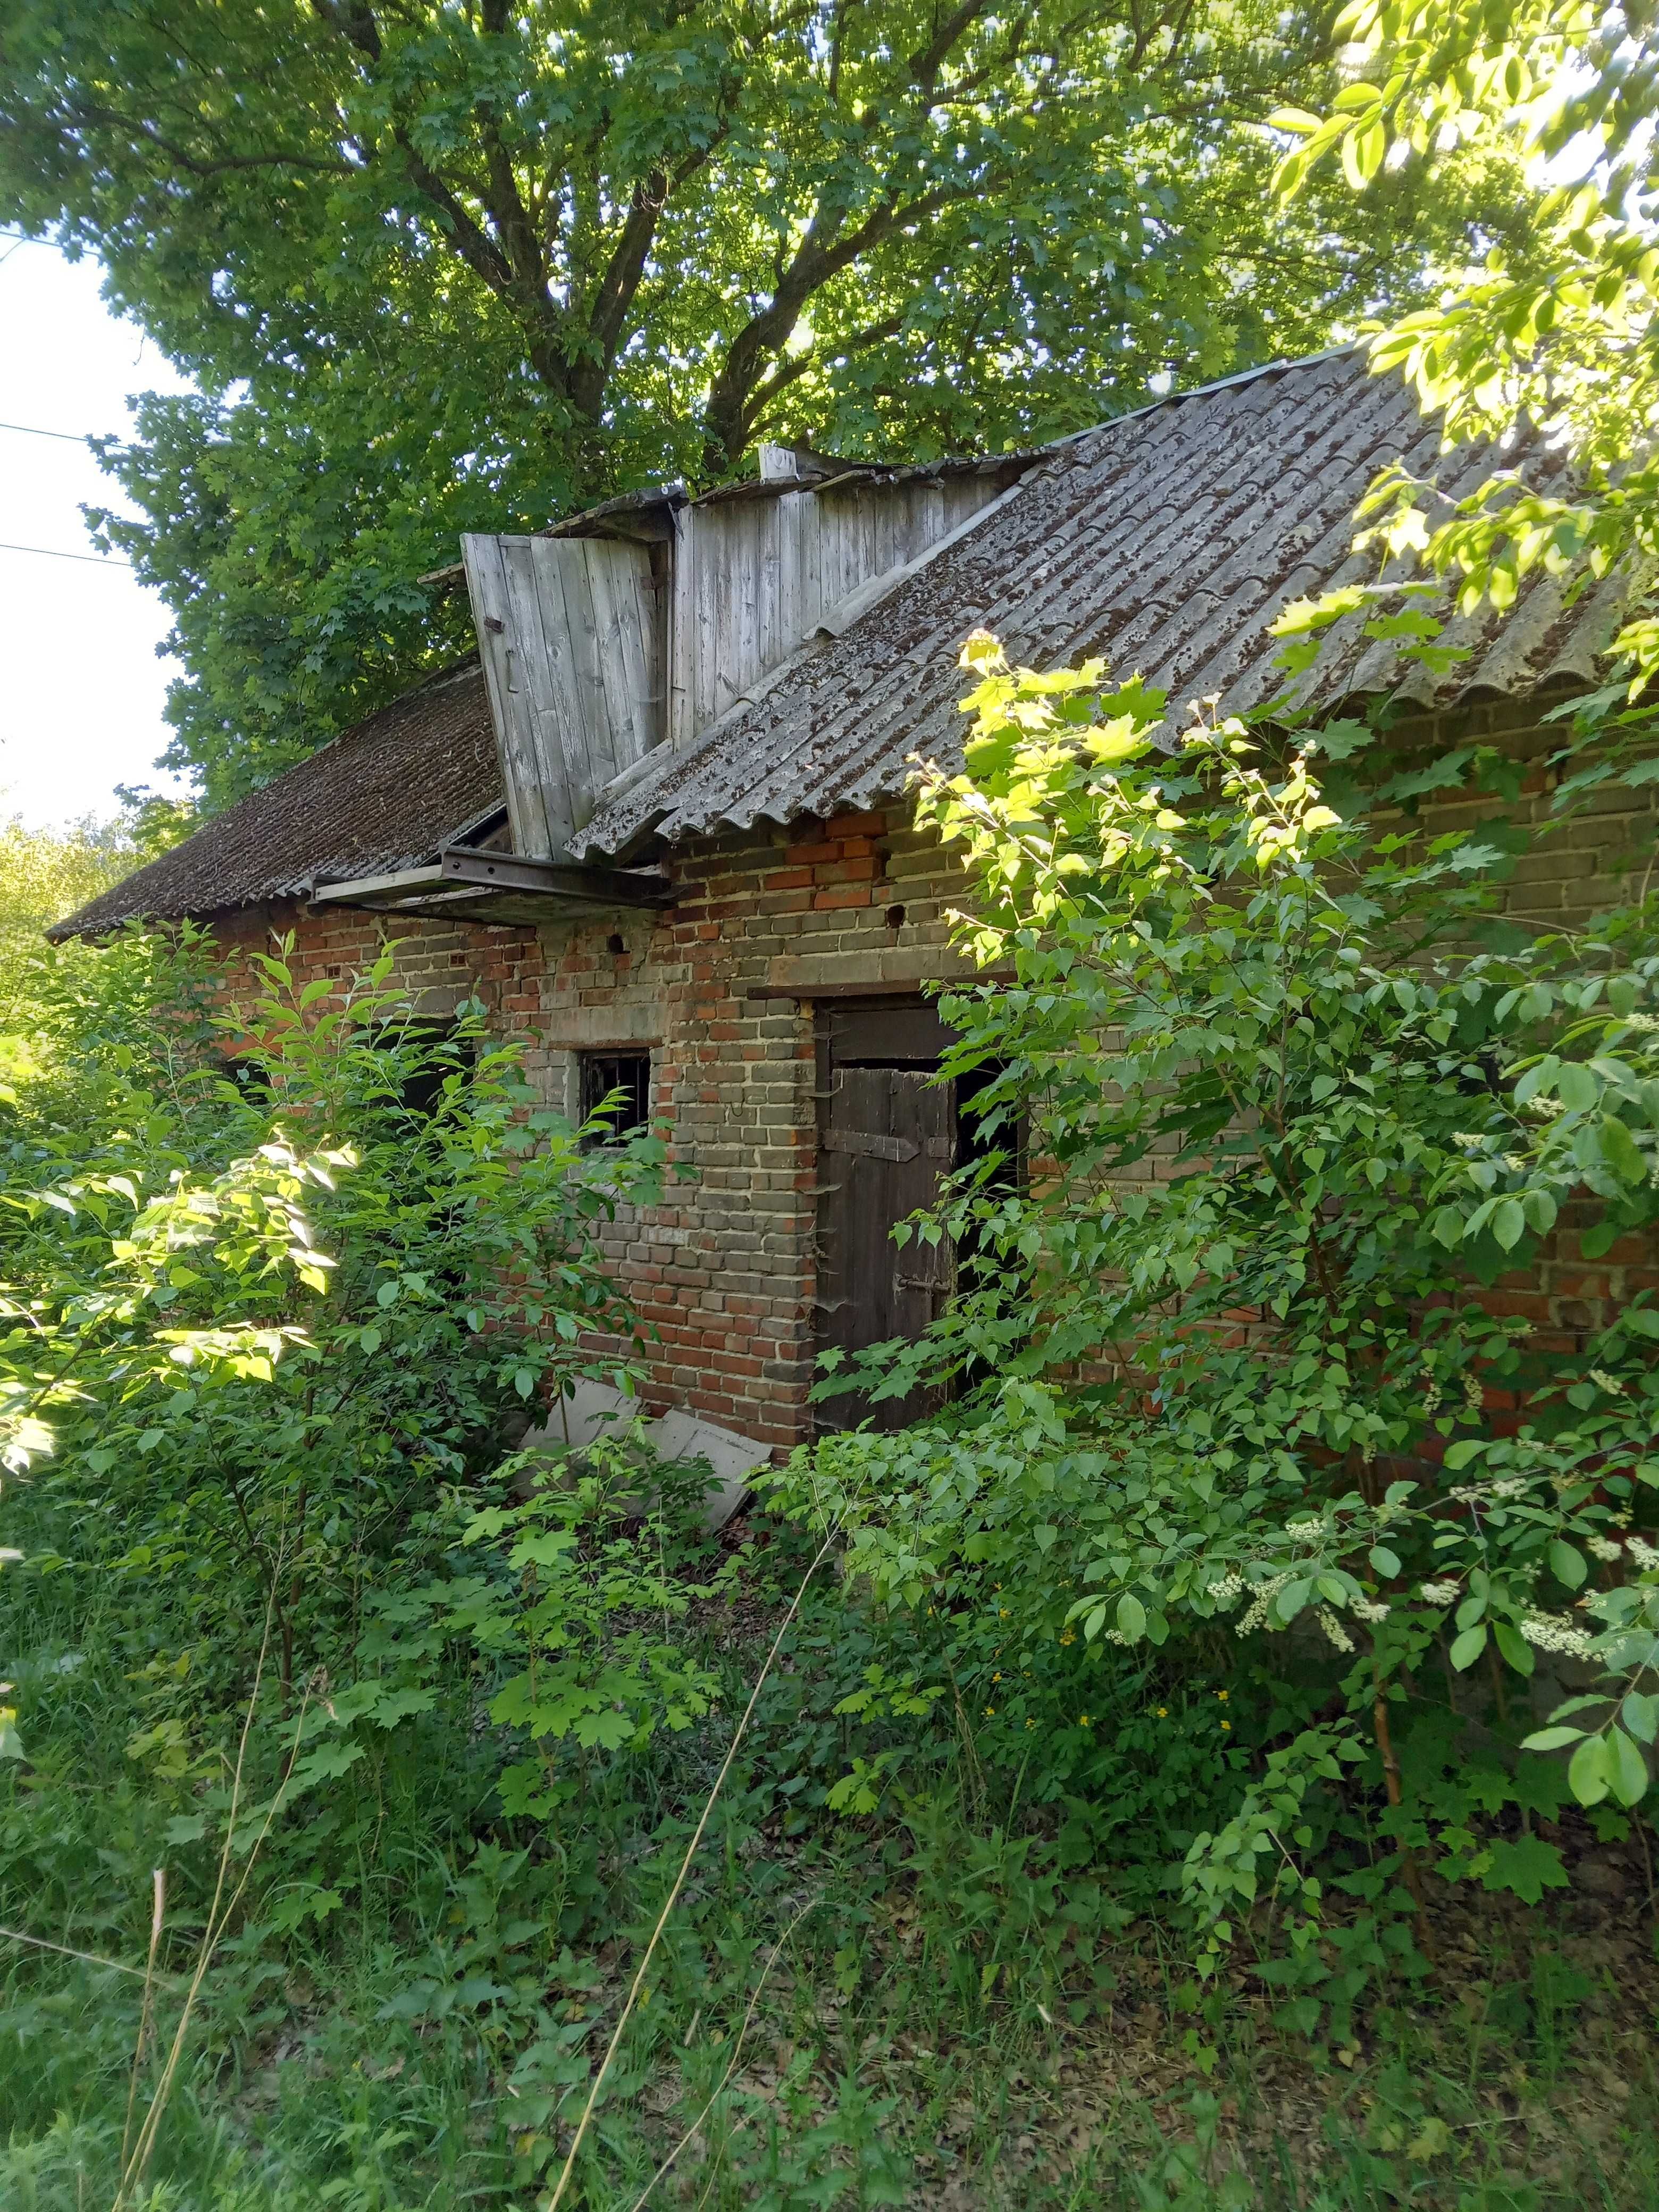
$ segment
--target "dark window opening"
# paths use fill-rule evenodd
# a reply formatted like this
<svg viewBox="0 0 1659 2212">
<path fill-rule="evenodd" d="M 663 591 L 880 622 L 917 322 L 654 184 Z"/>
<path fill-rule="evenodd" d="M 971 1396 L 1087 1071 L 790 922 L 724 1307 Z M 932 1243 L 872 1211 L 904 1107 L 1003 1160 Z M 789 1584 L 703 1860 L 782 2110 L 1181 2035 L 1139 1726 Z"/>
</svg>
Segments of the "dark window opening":
<svg viewBox="0 0 1659 2212">
<path fill-rule="evenodd" d="M 453 1074 L 470 1075 L 477 1059 L 477 1038 L 446 1024 L 419 1024 L 400 1027 L 386 1036 L 385 1044 L 410 1051 L 410 1061 L 398 1088 L 397 1104 L 404 1113 L 416 1119 L 430 1120 L 443 1101 L 445 1082 Z"/>
<path fill-rule="evenodd" d="M 1000 1119 L 994 1129 L 988 1127 L 975 1103 L 1002 1072 L 1000 1065 L 993 1061 L 957 1078 L 955 1087 L 957 1134 L 956 1165 L 970 1169 L 986 1162 L 994 1162 L 979 1185 L 979 1195 L 993 1203 L 1018 1194 L 1025 1181 L 1027 1128 L 1024 1115 Z M 957 1243 L 958 1273 L 965 1281 L 975 1280 L 986 1269 L 994 1271 L 999 1264 L 986 1243 L 981 1227 L 975 1224 Z"/>
<path fill-rule="evenodd" d="M 584 1141 L 589 1147 L 619 1145 L 648 1127 L 650 1097 L 650 1054 L 647 1050 L 584 1052 L 579 1055 L 580 1085 L 580 1113 L 584 1124 L 604 1109 L 609 1125 L 607 1133 L 590 1134 Z"/>
</svg>

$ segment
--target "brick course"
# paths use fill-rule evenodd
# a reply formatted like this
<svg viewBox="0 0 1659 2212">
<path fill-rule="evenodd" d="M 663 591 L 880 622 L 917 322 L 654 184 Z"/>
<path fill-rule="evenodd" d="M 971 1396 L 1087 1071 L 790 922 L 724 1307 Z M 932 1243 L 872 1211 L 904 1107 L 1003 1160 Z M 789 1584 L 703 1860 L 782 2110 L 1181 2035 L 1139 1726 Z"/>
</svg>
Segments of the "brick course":
<svg viewBox="0 0 1659 2212">
<path fill-rule="evenodd" d="M 648 1403 L 683 1407 L 781 1450 L 805 1436 L 814 1350 L 816 1127 L 813 991 L 914 986 L 959 970 L 948 945 L 947 909 L 968 898 L 957 864 L 897 808 L 695 842 L 668 856 L 678 896 L 673 908 L 500 928 L 292 903 L 246 911 L 219 927 L 237 994 L 240 957 L 291 931 L 300 977 L 348 978 L 396 939 L 396 973 L 425 1012 L 441 1018 L 469 995 L 482 999 L 497 1033 L 528 1037 L 527 1070 L 550 1106 L 574 1115 L 577 1052 L 633 1045 L 652 1049 L 652 1115 L 668 1125 L 672 1179 L 659 1207 L 629 1211 L 606 1231 L 603 1244 L 647 1333 Z M 1504 897 L 1510 910 L 1538 927 L 1578 925 L 1628 893 L 1626 856 L 1654 835 L 1659 786 L 1595 792 L 1592 811 L 1516 866 Z M 1492 1309 L 1528 1319 L 1540 1350 L 1579 1344 L 1636 1290 L 1659 1287 L 1659 1256 L 1638 1238 L 1586 1262 L 1570 1214 L 1529 1275 L 1506 1279 L 1489 1295 Z M 1536 824 L 1548 817 L 1553 782 L 1543 759 L 1561 740 L 1525 710 L 1501 704 L 1401 724 L 1389 742 L 1402 753 L 1443 753 L 1468 742 L 1498 746 L 1523 763 L 1522 797 L 1509 812 Z M 1426 836 L 1473 825 L 1492 804 L 1452 791 L 1425 797 L 1416 818 Z M 1154 1157 L 1139 1171 L 1155 1179 L 1170 1167 Z"/>
<path fill-rule="evenodd" d="M 945 911 L 965 895 L 960 872 L 897 809 L 705 841 L 671 855 L 678 903 L 661 914 L 633 911 L 503 928 L 284 902 L 216 921 L 233 1000 L 249 991 L 245 956 L 291 933 L 298 980 L 348 981 L 395 941 L 395 975 L 423 1012 L 442 1019 L 472 995 L 484 1003 L 493 1032 L 528 1038 L 526 1068 L 550 1106 L 574 1115 L 577 1052 L 634 1045 L 652 1049 L 652 1115 L 667 1123 L 672 1176 L 660 1207 L 625 1210 L 601 1239 L 617 1278 L 635 1303 L 646 1333 L 647 1398 L 654 1409 L 679 1406 L 782 1450 L 808 1432 L 806 1399 L 814 1356 L 816 1119 L 812 984 L 919 982 L 952 971 Z M 769 988 L 803 995 L 750 996 Z"/>
</svg>

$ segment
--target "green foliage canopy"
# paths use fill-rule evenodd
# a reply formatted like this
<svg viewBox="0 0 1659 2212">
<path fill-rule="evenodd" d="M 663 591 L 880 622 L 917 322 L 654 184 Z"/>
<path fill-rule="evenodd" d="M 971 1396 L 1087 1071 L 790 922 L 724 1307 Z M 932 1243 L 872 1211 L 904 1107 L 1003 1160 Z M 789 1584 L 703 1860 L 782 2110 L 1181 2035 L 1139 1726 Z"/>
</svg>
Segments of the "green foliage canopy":
<svg viewBox="0 0 1659 2212">
<path fill-rule="evenodd" d="M 1427 408 L 1443 410 L 1447 438 L 1504 440 L 1526 421 L 1542 431 L 1544 450 L 1571 453 L 1581 471 L 1575 488 L 1545 491 L 1500 453 L 1486 483 L 1455 506 L 1402 469 L 1389 471 L 1371 489 L 1369 538 L 1385 555 L 1455 582 L 1463 608 L 1510 605 L 1522 577 L 1540 568 L 1583 585 L 1623 565 L 1639 586 L 1617 644 L 1632 694 L 1659 672 L 1659 626 L 1640 588 L 1659 556 L 1659 477 L 1652 445 L 1659 417 L 1659 242 L 1653 229 L 1655 123 L 1659 115 L 1659 46 L 1646 9 L 1573 0 L 1352 0 L 1338 21 L 1360 64 L 1325 113 L 1285 110 L 1274 120 L 1303 141 L 1279 171 L 1278 189 L 1291 198 L 1336 167 L 1356 193 L 1375 193 L 1392 169 L 1426 161 L 1432 172 L 1484 149 L 1526 166 L 1543 189 L 1532 210 L 1528 252 L 1472 226 L 1454 283 L 1377 333 L 1374 364 L 1405 374 Z"/>
<path fill-rule="evenodd" d="M 1411 174 L 1389 179 L 1357 221 L 1340 183 L 1274 208 L 1268 112 L 1333 87 L 1322 9 L 1206 4 L 1149 9 L 1131 0 L 1004 11 L 930 1 L 637 0 L 597 12 L 542 0 L 511 10 L 498 0 L 287 0 L 255 10 L 22 0 L 0 31 L 0 215 L 103 257 L 113 294 L 210 397 L 145 401 L 136 440 L 105 457 L 149 520 L 102 525 L 173 606 L 190 679 L 173 700 L 174 762 L 200 772 L 216 804 L 270 775 L 463 642 L 462 611 L 417 586 L 465 528 L 525 526 L 654 474 L 726 472 L 762 434 L 916 459 L 1056 435 L 1139 400 L 1157 373 L 1190 380 L 1324 342 L 1337 319 L 1404 303 L 1473 207 L 1524 237 L 1513 194 L 1489 161 L 1437 177 L 1431 198 Z"/>
</svg>

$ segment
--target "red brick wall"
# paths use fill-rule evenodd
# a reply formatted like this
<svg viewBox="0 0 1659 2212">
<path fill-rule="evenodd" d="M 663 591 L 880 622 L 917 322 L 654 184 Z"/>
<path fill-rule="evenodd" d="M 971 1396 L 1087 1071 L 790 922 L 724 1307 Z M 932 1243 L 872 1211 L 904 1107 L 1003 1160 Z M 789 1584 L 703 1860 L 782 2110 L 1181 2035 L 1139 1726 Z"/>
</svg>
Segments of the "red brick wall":
<svg viewBox="0 0 1659 2212">
<path fill-rule="evenodd" d="M 805 1434 L 813 1353 L 815 1125 L 812 991 L 920 982 L 950 971 L 945 908 L 965 902 L 965 885 L 936 845 L 896 811 L 701 841 L 670 856 L 679 900 L 663 915 L 634 911 L 558 924 L 495 929 L 287 905 L 219 927 L 230 951 L 293 929 L 301 973 L 343 978 L 369 963 L 386 937 L 399 939 L 398 974 L 435 1015 L 476 992 L 501 1032 L 529 1037 L 528 1067 L 550 1104 L 574 1112 L 574 1054 L 582 1049 L 646 1044 L 653 1055 L 653 1114 L 669 1123 L 672 1161 L 696 1179 L 671 1183 L 663 1206 L 629 1213 L 605 1239 L 615 1268 L 651 1331 L 649 1401 L 679 1406 L 782 1449 Z M 1562 837 L 1517 863 L 1507 899 L 1512 911 L 1542 927 L 1577 921 L 1626 895 L 1622 857 L 1652 836 L 1659 787 L 1601 791 Z M 1576 1227 L 1566 1218 L 1534 1270 L 1504 1279 L 1489 1297 L 1493 1308 L 1531 1322 L 1540 1350 L 1578 1343 L 1626 1297 L 1659 1285 L 1655 1255 L 1633 1239 L 1593 1263 L 1578 1257 Z M 1519 755 L 1528 764 L 1521 812 L 1543 819 L 1552 788 L 1541 757 L 1560 741 L 1516 708 L 1491 707 L 1404 726 L 1394 740 L 1404 750 L 1447 750 L 1474 738 Z M 1429 835 L 1468 824 L 1492 804 L 1442 793 L 1425 800 L 1419 819 Z M 1139 1172 L 1155 1180 L 1170 1164 L 1153 1158 Z"/>
<path fill-rule="evenodd" d="M 238 998 L 240 956 L 291 931 L 298 975 L 346 981 L 395 939 L 398 976 L 435 1016 L 476 993 L 499 1032 L 528 1037 L 527 1068 L 550 1105 L 574 1114 L 577 1052 L 639 1044 L 652 1048 L 652 1114 L 668 1124 L 673 1180 L 660 1207 L 627 1211 L 604 1239 L 618 1278 L 635 1302 L 647 1332 L 648 1399 L 654 1407 L 682 1407 L 781 1449 L 805 1434 L 814 1349 L 816 1124 L 812 988 L 914 984 L 950 970 L 944 909 L 963 890 L 934 842 L 913 831 L 897 811 L 703 841 L 672 856 L 678 902 L 661 915 L 635 910 L 544 925 L 495 928 L 287 903 L 216 922 Z"/>
</svg>

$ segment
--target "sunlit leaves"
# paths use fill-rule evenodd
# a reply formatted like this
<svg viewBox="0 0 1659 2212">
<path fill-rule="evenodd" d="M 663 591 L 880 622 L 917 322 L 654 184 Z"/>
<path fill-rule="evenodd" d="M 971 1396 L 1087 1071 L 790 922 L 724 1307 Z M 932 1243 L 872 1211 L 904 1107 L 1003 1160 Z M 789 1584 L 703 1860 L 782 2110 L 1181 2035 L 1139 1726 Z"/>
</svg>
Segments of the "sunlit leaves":
<svg viewBox="0 0 1659 2212">
<path fill-rule="evenodd" d="M 1279 189 L 1293 197 L 1332 160 L 1352 191 L 1365 192 L 1386 162 L 1443 170 L 1459 146 L 1504 148 L 1538 167 L 1574 153 L 1578 175 L 1551 183 L 1544 168 L 1524 246 L 1510 250 L 1471 234 L 1466 275 L 1436 302 L 1401 318 L 1372 341 L 1373 367 L 1404 374 L 1443 422 L 1447 441 L 1504 438 L 1527 422 L 1545 434 L 1520 469 L 1502 468 L 1450 509 L 1430 484 L 1396 467 L 1372 487 L 1370 527 L 1362 539 L 1453 583 L 1461 612 L 1511 607 L 1529 575 L 1571 576 L 1574 590 L 1659 550 L 1659 482 L 1649 454 L 1659 399 L 1659 330 L 1654 318 L 1656 258 L 1650 227 L 1656 59 L 1650 21 L 1627 8 L 1596 9 L 1577 0 L 1522 0 L 1497 9 L 1468 0 L 1354 0 L 1340 18 L 1364 75 L 1337 94 L 1326 115 L 1281 109 L 1274 126 L 1299 142 L 1279 166 Z M 1634 697 L 1659 667 L 1659 633 L 1639 605 L 1616 641 Z M 1540 486 L 1538 459 L 1565 452 L 1577 465 L 1576 482 Z"/>
</svg>

